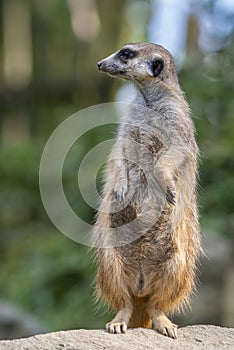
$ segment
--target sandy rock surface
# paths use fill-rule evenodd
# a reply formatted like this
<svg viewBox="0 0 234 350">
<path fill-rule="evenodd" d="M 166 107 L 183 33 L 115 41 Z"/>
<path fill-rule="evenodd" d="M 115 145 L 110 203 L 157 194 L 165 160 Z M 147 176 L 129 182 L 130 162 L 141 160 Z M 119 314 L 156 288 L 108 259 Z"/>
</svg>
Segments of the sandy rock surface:
<svg viewBox="0 0 234 350">
<path fill-rule="evenodd" d="M 102 330 L 82 330 L 64 331 L 39 335 L 28 338 L 9 341 L 0 341 L 0 350 L 77 350 L 100 350 L 104 349 L 109 350 L 156 350 L 177 350 L 182 349 L 191 350 L 200 349 L 211 350 L 234 349 L 234 328 L 226 328 L 214 326 L 209 326 L 200 325 L 186 327 L 178 329 L 178 339 L 174 340 L 158 334 L 156 331 L 148 329 L 129 329 L 126 334 L 110 334 Z"/>
</svg>

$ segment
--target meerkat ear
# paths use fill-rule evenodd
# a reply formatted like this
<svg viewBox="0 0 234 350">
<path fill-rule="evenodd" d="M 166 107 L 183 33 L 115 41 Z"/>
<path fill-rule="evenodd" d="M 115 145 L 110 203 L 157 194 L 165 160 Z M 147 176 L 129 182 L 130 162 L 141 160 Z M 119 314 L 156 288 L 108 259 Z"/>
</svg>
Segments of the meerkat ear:
<svg viewBox="0 0 234 350">
<path fill-rule="evenodd" d="M 150 65 L 149 69 L 148 70 L 149 74 L 153 77 L 157 77 L 162 71 L 164 67 L 164 63 L 162 59 L 155 59 L 151 61 L 149 65 Z"/>
</svg>

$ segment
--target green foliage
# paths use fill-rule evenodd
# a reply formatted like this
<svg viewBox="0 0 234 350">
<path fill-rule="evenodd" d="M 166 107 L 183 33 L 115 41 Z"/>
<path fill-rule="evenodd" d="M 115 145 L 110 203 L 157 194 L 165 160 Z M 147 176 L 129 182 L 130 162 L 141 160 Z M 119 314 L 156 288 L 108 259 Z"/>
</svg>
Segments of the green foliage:
<svg viewBox="0 0 234 350">
<path fill-rule="evenodd" d="M 233 238 L 233 231 L 234 183 L 233 179 L 234 159 L 233 155 L 234 143 L 234 106 L 233 99 L 234 89 L 233 85 L 234 75 L 232 68 L 234 64 L 234 46 L 232 45 L 224 50 L 213 54 L 208 68 L 202 58 L 192 67 L 188 61 L 181 74 L 181 82 L 188 98 L 192 109 L 197 132 L 198 143 L 201 151 L 200 178 L 200 199 L 202 228 L 223 234 Z"/>
<path fill-rule="evenodd" d="M 49 221 L 42 205 L 39 192 L 38 177 L 39 162 L 42 149 L 34 143 L 15 148 L 2 148 L 0 156 L 0 166 L 1 182 L 4 187 L 0 201 L 1 211 L 1 227 L 2 225 L 0 264 L 5 267 L 0 270 L 0 297 L 21 305 L 27 310 L 38 317 L 46 330 L 50 330 L 74 328 L 88 328 L 101 327 L 104 323 L 102 314 L 96 313 L 96 307 L 93 296 L 94 265 L 92 256 L 89 252 L 88 248 L 70 240 L 57 231 Z M 70 190 L 70 194 L 74 192 L 75 182 L 74 176 L 70 176 Z"/>
</svg>

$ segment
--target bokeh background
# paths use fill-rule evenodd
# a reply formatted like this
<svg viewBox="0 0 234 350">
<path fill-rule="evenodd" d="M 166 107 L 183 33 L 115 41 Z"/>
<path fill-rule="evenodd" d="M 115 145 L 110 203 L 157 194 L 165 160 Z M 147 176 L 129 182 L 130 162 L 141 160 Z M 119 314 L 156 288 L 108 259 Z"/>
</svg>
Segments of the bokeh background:
<svg viewBox="0 0 234 350">
<path fill-rule="evenodd" d="M 162 44 L 175 55 L 181 83 L 192 109 L 197 132 L 197 140 L 201 150 L 199 199 L 204 246 L 207 256 L 202 260 L 200 282 L 192 303 L 192 310 L 173 319 L 181 325 L 196 323 L 208 323 L 234 327 L 234 212 L 234 155 L 234 4 L 232 0 L 179 0 L 110 0 L 0 0 L 0 177 L 1 181 L 0 216 L 0 338 L 11 338 L 60 329 L 83 328 L 102 328 L 111 316 L 103 308 L 98 309 L 93 301 L 93 282 L 96 271 L 88 248 L 70 240 L 59 232 L 50 221 L 42 205 L 38 183 L 40 158 L 47 139 L 56 127 L 70 115 L 86 107 L 101 103 L 124 100 L 127 90 L 131 95 L 131 87 L 121 87 L 123 83 L 98 73 L 96 62 L 115 51 L 124 43 L 138 41 L 152 41 Z M 100 128 L 95 132 L 87 133 L 82 139 L 82 151 L 75 147 L 65 166 L 64 186 L 72 207 L 81 213 L 89 222 L 93 222 L 94 211 L 83 202 L 77 187 L 77 176 L 80 156 L 94 145 L 107 137 L 108 130 Z"/>
</svg>

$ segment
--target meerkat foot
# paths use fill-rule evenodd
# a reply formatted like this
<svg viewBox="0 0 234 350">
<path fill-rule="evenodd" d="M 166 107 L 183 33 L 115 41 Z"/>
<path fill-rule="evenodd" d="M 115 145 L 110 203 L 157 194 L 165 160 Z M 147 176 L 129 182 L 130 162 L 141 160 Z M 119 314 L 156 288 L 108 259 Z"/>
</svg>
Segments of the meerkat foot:
<svg viewBox="0 0 234 350">
<path fill-rule="evenodd" d="M 120 334 L 121 333 L 126 333 L 127 329 L 127 326 L 125 322 L 117 323 L 109 322 L 111 323 L 107 323 L 106 328 L 106 330 L 110 333 Z"/>
<path fill-rule="evenodd" d="M 113 320 L 106 325 L 106 330 L 110 333 L 114 333 L 118 334 L 122 333 L 126 333 L 127 329 L 127 325 L 129 321 L 132 312 L 131 310 L 127 308 L 123 308 L 123 309 L 119 311 Z"/>
<path fill-rule="evenodd" d="M 164 313 L 160 311 L 156 311 L 152 318 L 153 324 L 153 328 L 160 332 L 162 334 L 171 338 L 176 339 L 177 337 L 177 325 L 172 323 L 165 315 Z"/>
</svg>

